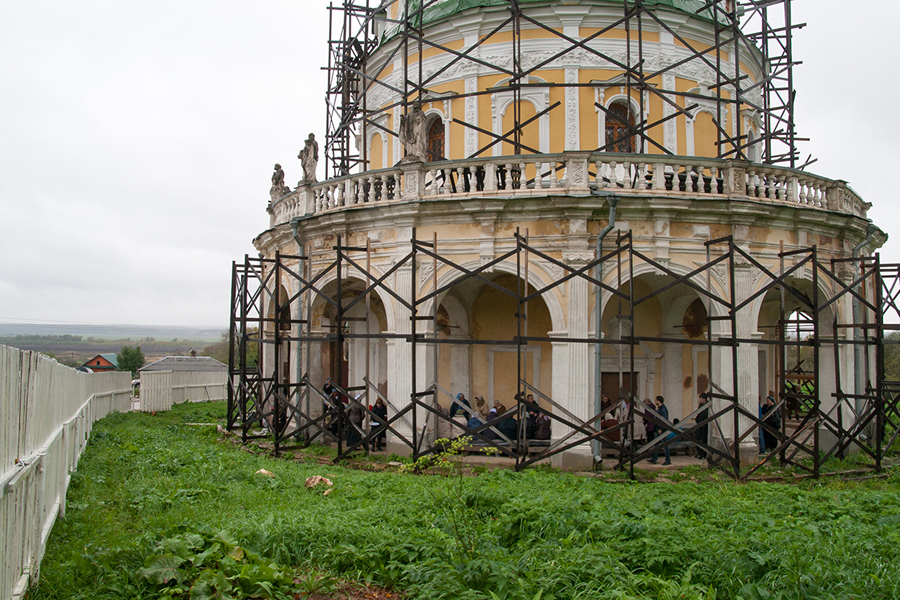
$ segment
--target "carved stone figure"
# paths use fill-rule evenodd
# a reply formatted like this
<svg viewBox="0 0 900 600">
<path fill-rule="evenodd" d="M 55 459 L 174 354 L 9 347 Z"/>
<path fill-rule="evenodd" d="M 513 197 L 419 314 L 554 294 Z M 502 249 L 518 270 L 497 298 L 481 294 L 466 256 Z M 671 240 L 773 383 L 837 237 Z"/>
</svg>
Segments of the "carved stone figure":
<svg viewBox="0 0 900 600">
<path fill-rule="evenodd" d="M 413 104 L 412 108 L 408 114 L 400 116 L 399 139 L 408 154 L 399 162 L 403 163 L 416 162 L 423 162 L 427 160 L 427 132 L 426 127 L 427 117 L 421 109 L 421 104 L 417 102 Z"/>
<path fill-rule="evenodd" d="M 290 193 L 290 188 L 284 185 L 284 173 L 280 164 L 275 164 L 274 168 L 274 172 L 271 179 L 272 183 L 272 187 L 270 189 L 270 196 L 272 202 L 276 201 L 283 196 Z"/>
<path fill-rule="evenodd" d="M 318 160 L 318 144 L 315 140 L 314 134 L 310 133 L 308 138 L 305 142 L 305 145 L 298 155 L 298 157 L 301 161 L 303 172 L 303 181 L 300 183 L 313 183 L 317 181 L 316 176 L 316 172 Z"/>
</svg>

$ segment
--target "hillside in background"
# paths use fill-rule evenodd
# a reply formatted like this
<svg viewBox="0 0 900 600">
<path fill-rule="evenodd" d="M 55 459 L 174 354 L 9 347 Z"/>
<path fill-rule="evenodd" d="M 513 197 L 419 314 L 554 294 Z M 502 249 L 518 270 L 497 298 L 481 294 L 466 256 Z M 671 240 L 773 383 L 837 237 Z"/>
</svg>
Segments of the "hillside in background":
<svg viewBox="0 0 900 600">
<path fill-rule="evenodd" d="M 221 340 L 225 329 L 145 326 L 64 325 L 44 324 L 0 324 L 0 344 L 26 350 L 33 350 L 55 357 L 59 362 L 73 366 L 79 366 L 97 354 L 120 353 L 122 346 L 140 346 L 148 362 L 167 356 L 187 355 L 192 348 L 202 355 L 206 347 Z"/>
</svg>

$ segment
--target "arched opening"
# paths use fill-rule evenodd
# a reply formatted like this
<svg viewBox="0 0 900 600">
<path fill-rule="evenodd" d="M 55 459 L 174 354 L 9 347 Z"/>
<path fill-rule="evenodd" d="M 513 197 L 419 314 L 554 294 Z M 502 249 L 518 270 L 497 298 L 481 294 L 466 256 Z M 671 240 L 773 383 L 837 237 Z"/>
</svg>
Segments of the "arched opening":
<svg viewBox="0 0 900 600">
<path fill-rule="evenodd" d="M 387 394 L 387 352 L 385 339 L 371 339 L 363 336 L 381 333 L 387 329 L 387 318 L 384 303 L 377 294 L 370 294 L 368 311 L 364 298 L 345 311 L 340 324 L 338 324 L 336 307 L 320 298 L 315 301 L 312 308 L 312 324 L 313 334 L 337 334 L 339 328 L 344 337 L 341 343 L 336 340 L 311 344 L 309 360 L 310 364 L 309 374 L 311 384 L 321 387 L 328 376 L 343 388 L 361 388 L 357 393 L 366 394 L 372 405 L 375 398 L 374 391 L 369 390 L 366 380 L 383 394 Z M 360 295 L 366 286 L 365 281 L 355 278 L 348 278 L 341 281 L 341 304 L 346 307 Z M 337 300 L 337 282 L 333 281 L 322 287 L 323 294 Z"/>
<path fill-rule="evenodd" d="M 759 145 L 757 142 L 758 137 L 753 129 L 748 130 L 748 144 L 746 151 L 747 158 L 752 162 L 760 162 L 760 150 Z"/>
<path fill-rule="evenodd" d="M 522 147 L 517 153 L 515 144 L 511 142 L 503 142 L 503 155 L 532 154 L 531 148 L 538 151 L 540 147 L 539 132 L 539 120 L 535 119 L 520 129 L 520 143 Z M 515 111 L 514 103 L 510 103 L 505 110 L 502 121 L 502 134 L 509 132 L 513 129 L 515 122 Z M 529 101 L 520 101 L 519 123 L 524 123 L 536 115 L 535 106 Z M 515 135 L 510 133 L 509 140 L 515 141 Z"/>
<path fill-rule="evenodd" d="M 446 160 L 444 155 L 445 151 L 445 128 L 442 120 L 438 115 L 433 115 L 430 119 L 427 125 L 427 162 L 432 162 Z"/>
<path fill-rule="evenodd" d="M 709 349 L 704 343 L 708 328 L 708 310 L 706 304 L 690 286 L 683 284 L 672 286 L 659 294 L 643 300 L 647 295 L 672 284 L 674 277 L 645 271 L 634 278 L 634 297 L 637 302 L 632 321 L 627 300 L 620 301 L 615 297 L 609 299 L 603 309 L 601 327 L 604 339 L 613 341 L 631 337 L 653 339 L 638 341 L 634 346 L 634 367 L 631 371 L 630 344 L 603 344 L 601 358 L 601 392 L 615 401 L 621 387 L 642 400 L 651 399 L 658 395 L 664 396 L 671 419 L 687 416 L 697 408 L 699 394 L 709 388 Z M 631 293 L 631 282 L 625 281 L 618 289 L 627 295 Z M 636 422 L 636 437 L 640 439 L 643 425 Z"/>
<path fill-rule="evenodd" d="M 440 394 L 440 403 L 447 409 L 458 392 L 463 392 L 470 401 L 474 411 L 486 416 L 494 399 L 499 399 L 507 410 L 516 404 L 515 396 L 520 387 L 517 378 L 518 348 L 514 341 L 518 330 L 517 312 L 519 308 L 515 298 L 494 287 L 474 279 L 468 279 L 455 286 L 443 297 L 439 306 L 437 318 L 439 338 L 454 338 L 476 343 L 438 344 L 438 384 L 450 394 Z M 548 341 L 524 345 L 523 380 L 550 396 L 552 380 L 552 346 Z M 553 328 L 550 311 L 542 298 L 535 298 L 528 303 L 527 318 L 527 332 L 529 336 L 546 337 Z M 515 292 L 519 281 L 515 274 L 495 273 L 490 279 L 502 288 Z M 476 396 L 484 399 L 485 405 L 475 405 Z M 528 285 L 528 292 L 535 292 L 534 286 Z M 543 402 L 544 407 L 550 409 L 549 403 Z"/>
<path fill-rule="evenodd" d="M 718 157 L 720 153 L 718 143 L 718 132 L 713 117 L 709 112 L 702 111 L 696 114 L 694 122 L 694 155 L 702 157 Z"/>
<path fill-rule="evenodd" d="M 615 101 L 608 107 L 605 119 L 605 139 L 607 152 L 628 153 L 634 153 L 636 148 L 635 137 L 633 133 L 635 122 L 633 113 L 625 101 Z"/>
<path fill-rule="evenodd" d="M 381 133 L 377 133 L 372 136 L 371 141 L 369 155 L 369 168 L 374 170 L 384 168 L 385 166 L 383 159 L 383 143 Z"/>
</svg>

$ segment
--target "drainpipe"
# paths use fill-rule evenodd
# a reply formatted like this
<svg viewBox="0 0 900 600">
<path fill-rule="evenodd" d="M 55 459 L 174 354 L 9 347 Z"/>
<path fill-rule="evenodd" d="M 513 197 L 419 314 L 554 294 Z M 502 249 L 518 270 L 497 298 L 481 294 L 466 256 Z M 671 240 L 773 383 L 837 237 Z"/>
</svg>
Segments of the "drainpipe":
<svg viewBox="0 0 900 600">
<path fill-rule="evenodd" d="M 864 360 L 863 335 L 862 329 L 854 326 L 854 342 L 855 395 L 860 396 L 865 393 L 867 374 L 864 367 L 866 361 Z M 866 238 L 852 249 L 852 257 L 857 258 L 862 248 L 870 243 L 878 229 L 869 218 L 869 224 L 866 231 Z M 859 324 L 863 318 L 859 300 L 856 296 L 852 296 L 852 311 L 854 324 Z M 855 404 L 857 415 L 861 415 L 865 407 L 865 402 L 862 398 L 856 397 Z M 855 293 L 861 294 L 860 284 L 856 288 Z"/>
<path fill-rule="evenodd" d="M 301 259 L 298 265 L 298 270 L 301 274 L 303 266 L 302 258 L 304 255 L 304 244 L 298 233 L 299 221 L 294 218 L 290 223 L 292 230 L 292 236 L 298 247 L 298 255 Z M 297 342 L 296 352 L 294 353 L 295 359 L 295 370 L 298 380 L 300 379 L 300 374 L 303 373 L 302 368 L 301 352 L 302 342 Z M 298 309 L 296 313 L 299 320 L 302 315 L 302 305 L 300 297 L 297 298 Z M 298 338 L 302 336 L 302 324 L 298 323 L 298 331 L 295 333 Z M 309 415 L 310 411 L 309 400 L 309 394 L 307 398 L 306 414 Z"/>
<path fill-rule="evenodd" d="M 595 349 L 594 415 L 599 414 L 601 407 L 601 391 L 602 387 L 601 358 L 602 345 L 600 341 L 601 337 L 601 319 L 602 315 L 601 288 L 597 286 L 594 305 L 595 313 L 595 333 L 597 341 Z M 608 224 L 599 232 L 596 243 L 596 258 L 599 259 L 602 255 L 602 243 L 605 237 L 615 226 L 617 206 L 619 199 L 616 195 L 610 195 L 607 199 L 609 207 L 609 215 Z M 602 462 L 602 445 L 599 440 L 592 440 L 592 448 L 594 463 L 598 464 Z M 601 260 L 594 268 L 594 278 L 598 281 L 602 281 L 603 273 L 603 264 Z M 599 429 L 599 424 L 594 425 Z"/>
</svg>

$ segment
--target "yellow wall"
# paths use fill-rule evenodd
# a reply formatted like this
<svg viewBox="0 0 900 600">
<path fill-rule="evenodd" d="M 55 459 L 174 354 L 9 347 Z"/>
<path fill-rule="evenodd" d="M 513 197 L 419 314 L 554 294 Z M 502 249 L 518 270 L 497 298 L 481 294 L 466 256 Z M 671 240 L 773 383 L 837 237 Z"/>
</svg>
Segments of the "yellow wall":
<svg viewBox="0 0 900 600">
<path fill-rule="evenodd" d="M 385 167 L 383 153 L 383 143 L 381 133 L 376 133 L 372 138 L 371 148 L 369 157 L 370 165 L 370 169 L 380 169 Z"/>
<path fill-rule="evenodd" d="M 600 146 L 598 131 L 598 114 L 594 104 L 594 88 L 585 86 L 577 91 L 580 115 L 579 130 L 580 150 L 594 150 Z M 565 88 L 549 87 L 549 103 L 561 102 L 560 106 L 549 112 L 549 137 L 545 145 L 551 153 L 563 152 L 565 148 Z M 707 113 L 698 113 L 694 126 L 694 155 L 716 157 L 721 153 L 716 144 L 716 129 Z M 466 126 L 452 122 L 449 128 L 449 159 L 464 159 Z M 478 96 L 478 128 L 492 131 L 492 94 Z M 622 73 L 618 70 L 584 68 L 579 70 L 579 83 L 586 84 L 592 81 L 606 81 Z M 647 134 L 658 146 L 648 141 L 644 142 L 643 152 L 649 154 L 663 154 L 665 123 L 649 129 Z M 649 123 L 662 120 L 665 102 L 652 92 L 647 95 L 646 116 Z M 490 52 L 508 51 L 512 33 L 505 31 L 494 35 L 481 47 Z M 680 155 L 688 154 L 687 128 L 684 115 L 675 118 L 678 139 L 676 153 Z M 431 92 L 464 94 L 465 86 L 462 78 L 450 82 L 429 84 Z M 539 119 L 526 127 L 524 144 L 540 150 Z M 508 76 L 502 73 L 478 77 L 477 90 L 483 91 L 495 86 Z M 534 72 L 533 76 L 549 82 L 564 82 L 564 71 L 560 69 L 547 69 Z M 556 37 L 553 33 L 539 29 L 522 29 L 522 39 L 548 39 Z M 698 81 L 679 76 L 675 78 L 677 92 L 687 92 L 698 87 Z M 453 116 L 458 119 L 465 120 L 465 98 L 451 99 Z M 513 121 L 513 108 L 507 108 L 502 120 L 502 134 L 511 129 Z M 522 102 L 522 119 L 526 120 L 537 113 L 531 102 Z M 627 36 L 623 28 L 605 32 L 600 38 L 623 39 Z M 494 140 L 485 133 L 477 133 L 477 149 L 482 148 Z M 445 42 L 446 46 L 457 50 L 465 48 L 463 39 Z M 410 58 L 410 73 L 416 75 L 418 54 L 413 52 Z M 620 93 L 618 87 L 606 88 L 604 105 L 608 103 L 610 97 Z M 426 57 L 439 55 L 445 51 L 431 47 L 422 52 Z M 683 108 L 693 101 L 676 95 L 673 101 Z M 503 142 L 502 155 L 509 155 L 515 153 L 512 144 Z M 657 33 L 644 31 L 644 39 L 650 42 L 658 41 Z M 591 28 L 581 28 L 580 35 L 585 38 L 598 30 Z M 400 142 L 391 136 L 388 152 L 393 157 L 395 144 Z M 658 88 L 662 85 L 661 76 L 647 81 Z M 695 49 L 706 49 L 708 45 L 688 40 Z M 734 107 L 729 107 L 729 123 L 727 129 L 731 131 L 730 121 L 734 116 Z M 479 156 L 485 157 L 494 154 L 491 147 Z M 642 151 L 639 135 L 635 143 L 636 151 Z M 749 75 L 748 66 L 742 63 L 741 71 Z M 380 77 L 386 77 L 392 67 L 388 66 Z M 633 91 L 632 96 L 639 104 L 639 94 Z M 387 166 L 390 161 L 382 157 L 382 165 Z M 397 10 L 394 2 L 390 10 Z M 443 110 L 442 103 L 434 103 Z M 723 91 L 723 99 L 729 95 Z M 384 106 L 392 104 L 390 99 Z"/>
</svg>

